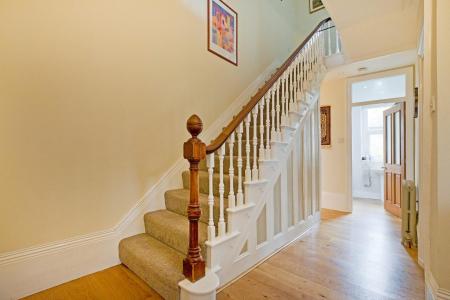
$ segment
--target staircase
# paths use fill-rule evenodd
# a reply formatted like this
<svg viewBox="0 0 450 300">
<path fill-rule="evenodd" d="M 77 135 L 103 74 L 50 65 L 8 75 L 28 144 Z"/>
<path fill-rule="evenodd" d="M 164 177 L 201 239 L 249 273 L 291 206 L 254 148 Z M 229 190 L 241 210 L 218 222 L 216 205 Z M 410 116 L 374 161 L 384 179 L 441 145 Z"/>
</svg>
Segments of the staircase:
<svg viewBox="0 0 450 300">
<path fill-rule="evenodd" d="M 318 88 L 325 71 L 324 60 L 326 54 L 326 29 L 332 26 L 330 19 L 325 19 L 314 30 L 210 145 L 206 146 L 198 137 L 202 130 L 202 123 L 199 117 L 194 115 L 188 121 L 187 127 L 192 136 L 184 145 L 184 155 L 190 164 L 190 169 L 182 173 L 183 187 L 165 192 L 165 203 L 166 209 L 147 213 L 144 217 L 145 233 L 126 238 L 120 242 L 119 251 L 120 260 L 162 296 L 166 299 L 214 299 L 217 286 L 223 286 L 280 248 L 303 234 L 320 219 L 319 204 L 319 150 L 320 146 Z"/>
</svg>

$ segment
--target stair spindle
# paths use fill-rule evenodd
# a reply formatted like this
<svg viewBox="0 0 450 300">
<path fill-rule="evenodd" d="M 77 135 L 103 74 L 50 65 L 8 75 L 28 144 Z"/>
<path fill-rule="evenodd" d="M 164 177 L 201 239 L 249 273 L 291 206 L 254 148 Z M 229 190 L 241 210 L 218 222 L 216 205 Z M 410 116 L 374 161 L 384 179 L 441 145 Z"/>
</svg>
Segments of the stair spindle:
<svg viewBox="0 0 450 300">
<path fill-rule="evenodd" d="M 270 141 L 271 137 L 270 124 L 270 114 L 271 110 L 270 103 L 272 92 L 272 90 L 269 90 L 265 97 L 266 101 L 266 145 L 265 158 L 266 160 L 270 160 L 271 158 L 271 148 Z"/>
<path fill-rule="evenodd" d="M 237 161 L 238 173 L 238 185 L 236 198 L 238 207 L 243 205 L 244 203 L 244 199 L 242 183 L 242 168 L 243 164 L 242 153 L 242 143 L 243 127 L 243 123 L 241 122 L 237 129 L 238 150 L 238 157 Z"/>
<path fill-rule="evenodd" d="M 229 154 L 230 154 L 229 158 L 230 162 L 229 171 L 229 187 L 228 204 L 230 208 L 234 208 L 235 206 L 236 201 L 234 191 L 234 169 L 233 165 L 234 155 L 234 150 L 235 134 L 234 132 L 230 134 L 229 141 L 228 140 L 229 146 Z"/>
<path fill-rule="evenodd" d="M 271 93 L 272 100 L 271 103 L 271 115 L 272 117 L 271 135 L 270 135 L 272 140 L 277 140 L 276 133 L 276 129 L 275 116 L 276 112 L 275 111 L 276 93 L 276 82 L 275 85 L 275 89 L 272 88 Z"/>
<path fill-rule="evenodd" d="M 246 140 L 246 163 L 245 176 L 245 180 L 246 182 L 250 182 L 251 180 L 251 174 L 250 155 L 251 150 L 250 143 L 250 130 L 251 114 L 248 114 L 245 119 Z"/>
<path fill-rule="evenodd" d="M 295 78 L 295 64 L 292 68 L 290 78 L 290 100 L 289 105 L 288 116 L 289 118 L 289 112 L 293 111 L 296 109 L 294 108 L 295 102 Z"/>
<path fill-rule="evenodd" d="M 264 97 L 260 100 L 259 105 L 260 112 L 259 110 L 260 118 L 260 133 L 259 152 L 259 159 L 264 161 L 265 157 L 264 136 L 265 125 L 264 122 L 264 109 L 265 101 Z"/>
<path fill-rule="evenodd" d="M 281 139 L 281 132 L 280 128 L 281 122 L 280 114 L 281 114 L 280 110 L 281 90 L 282 82 L 280 78 L 277 82 L 276 97 L 276 130 L 277 134 L 276 135 L 277 141 L 280 141 Z"/>
<path fill-rule="evenodd" d="M 225 235 L 226 231 L 226 226 L 224 216 L 224 191 L 225 193 L 224 186 L 224 158 L 226 150 L 225 144 L 224 144 L 220 147 L 219 152 L 219 212 L 218 233 L 219 237 Z"/>
<path fill-rule="evenodd" d="M 285 114 L 286 104 L 286 85 L 287 81 L 286 74 L 284 74 L 282 78 L 281 85 L 282 88 L 281 89 L 282 94 L 281 99 L 281 126 L 287 125 L 286 124 L 286 118 Z"/>
<path fill-rule="evenodd" d="M 336 28 L 335 32 L 336 34 L 336 54 L 339 54 L 341 52 L 339 32 L 338 32 Z"/>
<path fill-rule="evenodd" d="M 331 43 L 331 29 L 329 29 L 325 32 L 327 32 L 327 49 L 328 51 L 327 56 L 331 56 L 332 52 Z M 331 24 L 329 23 L 328 22 L 328 27 L 331 28 Z"/>
<path fill-rule="evenodd" d="M 210 153 L 212 154 L 207 155 L 208 181 L 209 188 L 208 203 L 209 210 L 208 229 L 208 241 L 212 241 L 215 237 L 214 211 L 214 200 L 213 187 L 214 165 L 214 153 Z"/>
<path fill-rule="evenodd" d="M 258 179 L 258 173 L 257 160 L 258 150 L 257 145 L 258 147 L 257 128 L 258 107 L 257 103 L 252 111 L 253 119 L 253 164 L 251 176 L 251 180 L 253 181 L 257 181 Z"/>
</svg>

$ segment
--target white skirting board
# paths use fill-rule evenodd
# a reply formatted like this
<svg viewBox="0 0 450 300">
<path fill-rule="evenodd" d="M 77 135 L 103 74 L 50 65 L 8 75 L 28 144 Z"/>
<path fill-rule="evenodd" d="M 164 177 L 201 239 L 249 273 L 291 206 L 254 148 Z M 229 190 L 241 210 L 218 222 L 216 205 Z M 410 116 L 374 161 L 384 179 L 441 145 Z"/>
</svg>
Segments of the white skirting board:
<svg viewBox="0 0 450 300">
<path fill-rule="evenodd" d="M 321 208 L 347 212 L 351 212 L 351 208 L 349 206 L 349 200 L 347 195 L 346 194 L 336 193 L 332 193 L 324 191 L 322 191 Z"/>
<path fill-rule="evenodd" d="M 181 157 L 113 228 L 107 230 L 69 239 L 7 253 L 0 253 L 0 300 L 9 299 L 17 299 L 103 269 L 119 264 L 118 251 L 118 242 L 125 237 L 144 232 L 143 215 L 147 212 L 164 208 L 164 192 L 169 189 L 182 187 L 181 172 L 187 168 L 187 163 Z M 251 97 L 281 63 L 277 59 L 254 81 L 249 85 L 219 118 L 202 133 L 201 137 L 205 142 L 213 139 L 241 108 L 245 104 L 249 101 Z M 185 126 L 183 122 L 179 126 Z"/>
<path fill-rule="evenodd" d="M 439 287 L 434 277 L 431 272 L 426 272 L 425 275 L 425 299 L 428 300 L 450 300 L 450 290 L 447 290 Z"/>
</svg>

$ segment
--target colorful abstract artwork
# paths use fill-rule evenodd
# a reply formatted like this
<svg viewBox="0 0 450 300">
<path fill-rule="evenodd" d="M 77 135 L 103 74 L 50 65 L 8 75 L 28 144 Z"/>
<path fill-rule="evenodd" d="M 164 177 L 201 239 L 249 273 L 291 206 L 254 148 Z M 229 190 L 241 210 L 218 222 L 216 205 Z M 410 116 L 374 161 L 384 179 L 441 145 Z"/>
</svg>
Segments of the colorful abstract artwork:
<svg viewBox="0 0 450 300">
<path fill-rule="evenodd" d="M 321 139 L 321 145 L 324 146 L 331 146 L 331 107 L 329 106 L 321 106 L 320 109 L 320 119 Z"/>
<path fill-rule="evenodd" d="M 324 4 L 323 4 L 322 0 L 309 0 L 310 2 L 310 13 L 312 13 L 324 8 Z"/>
<path fill-rule="evenodd" d="M 226 4 L 220 0 L 208 0 L 208 50 L 226 60 L 236 65 L 238 60 L 237 43 L 237 13 Z"/>
</svg>

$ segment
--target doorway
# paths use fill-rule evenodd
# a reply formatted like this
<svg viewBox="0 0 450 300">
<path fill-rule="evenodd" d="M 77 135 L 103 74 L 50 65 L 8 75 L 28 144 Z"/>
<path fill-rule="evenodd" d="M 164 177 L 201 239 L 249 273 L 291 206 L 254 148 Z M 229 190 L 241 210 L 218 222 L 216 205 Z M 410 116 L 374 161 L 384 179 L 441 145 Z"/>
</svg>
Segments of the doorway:
<svg viewBox="0 0 450 300">
<path fill-rule="evenodd" d="M 348 152 L 348 161 L 350 165 L 349 191 L 351 196 L 349 200 L 353 209 L 354 201 L 370 201 L 376 205 L 383 206 L 387 212 L 397 217 L 401 216 L 402 183 L 405 178 L 414 178 L 414 108 L 412 68 L 404 68 L 352 78 L 349 82 L 349 136 L 351 140 L 351 146 Z M 413 167 L 406 173 L 408 163 Z M 412 159 L 407 162 L 408 152 Z"/>
<path fill-rule="evenodd" d="M 383 169 L 384 165 L 384 126 L 383 115 L 384 111 L 392 107 L 394 103 L 384 103 L 380 104 L 376 104 L 356 106 L 352 108 L 352 193 L 354 198 L 370 199 L 380 201 L 380 204 L 384 199 L 384 173 Z"/>
</svg>

